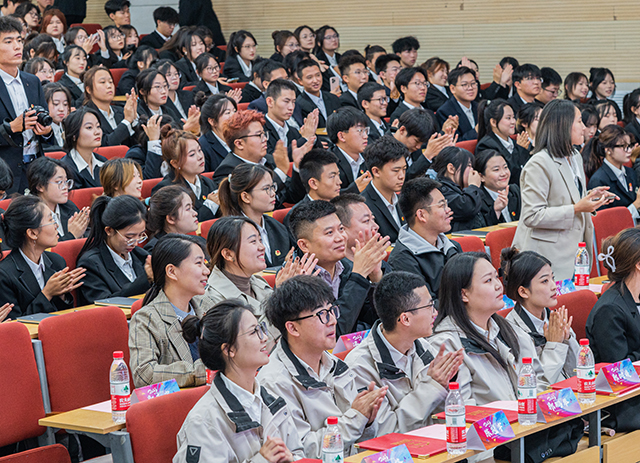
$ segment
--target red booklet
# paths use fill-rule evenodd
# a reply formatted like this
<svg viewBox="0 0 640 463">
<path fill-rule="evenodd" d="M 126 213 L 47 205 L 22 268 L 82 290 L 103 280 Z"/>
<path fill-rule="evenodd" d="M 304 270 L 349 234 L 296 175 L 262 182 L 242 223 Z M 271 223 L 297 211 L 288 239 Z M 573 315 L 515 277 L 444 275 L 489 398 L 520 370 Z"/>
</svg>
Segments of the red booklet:
<svg viewBox="0 0 640 463">
<path fill-rule="evenodd" d="M 404 444 L 406 445 L 412 457 L 419 458 L 429 457 L 446 451 L 446 440 L 441 440 L 396 433 L 392 433 L 363 442 L 356 443 L 359 448 L 378 452 Z"/>
<path fill-rule="evenodd" d="M 496 413 L 499 409 L 486 407 L 466 405 L 465 407 L 466 417 L 466 423 L 474 423 L 480 420 Z M 518 412 L 510 410 L 502 410 L 505 414 L 510 424 L 518 421 Z M 434 416 L 438 419 L 445 420 L 445 412 L 441 412 Z"/>
<path fill-rule="evenodd" d="M 551 385 L 551 389 L 558 390 L 566 388 L 571 388 L 576 394 L 578 391 L 578 386 L 577 375 L 572 377 Z M 613 393 L 605 391 L 600 391 L 596 390 L 596 394 L 609 396 L 612 395 L 619 395 L 638 388 L 638 385 L 634 385 L 624 389 Z M 599 363 L 594 365 L 596 374 L 597 375 L 602 367 L 610 364 L 608 363 Z M 640 373 L 640 367 L 634 366 L 639 375 Z"/>
</svg>

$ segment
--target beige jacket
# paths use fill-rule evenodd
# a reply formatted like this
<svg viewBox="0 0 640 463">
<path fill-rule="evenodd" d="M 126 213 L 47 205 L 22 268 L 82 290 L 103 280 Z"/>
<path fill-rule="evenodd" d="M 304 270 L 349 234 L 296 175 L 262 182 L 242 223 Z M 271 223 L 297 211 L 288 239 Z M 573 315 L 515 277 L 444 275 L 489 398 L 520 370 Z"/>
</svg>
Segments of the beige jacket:
<svg viewBox="0 0 640 463">
<path fill-rule="evenodd" d="M 574 263 L 579 241 L 584 241 L 593 263 L 593 225 L 590 213 L 574 213 L 574 205 L 582 198 L 575 184 L 573 174 L 566 159 L 553 157 L 544 149 L 533 155 L 523 168 L 520 179 L 522 207 L 520 219 L 513 242 L 518 249 L 538 252 L 551 261 L 556 278 L 560 280 L 573 277 L 574 271 Z M 581 155 L 572 157 L 582 185 L 583 197 L 586 193 L 586 182 Z"/>
<path fill-rule="evenodd" d="M 194 361 L 188 344 L 182 335 L 181 323 L 176 315 L 172 305 L 165 295 L 164 291 L 160 291 L 157 297 L 149 304 L 137 311 L 131 319 L 129 333 L 130 364 L 133 380 L 135 387 L 140 387 L 175 378 L 180 387 L 198 386 L 205 383 L 206 374 L 204 365 L 200 359 Z M 192 301 L 197 318 L 202 318 L 203 313 L 198 302 Z"/>
<path fill-rule="evenodd" d="M 528 334 L 534 343 L 538 357 L 541 363 L 545 376 L 550 383 L 553 384 L 575 375 L 576 362 L 580 347 L 576 339 L 575 333 L 571 330 L 570 339 L 561 343 L 553 342 L 548 342 L 541 333 L 539 333 L 531 320 L 529 314 L 523 311 L 520 305 L 516 303 L 516 308 L 507 315 L 506 319 L 514 325 L 518 327 Z"/>
<path fill-rule="evenodd" d="M 355 375 L 343 361 L 324 351 L 321 363 L 320 377 L 293 354 L 285 340 L 281 338 L 275 350 L 271 353 L 269 363 L 262 368 L 256 378 L 269 390 L 284 398 L 291 411 L 294 423 L 303 444 L 305 456 L 309 458 L 321 458 L 321 454 L 323 434 L 326 428 L 326 417 L 338 416 L 338 424 L 345 448 L 345 455 L 349 455 L 354 442 L 375 438 L 377 425 L 367 426 L 368 418 L 350 407 L 358 393 Z"/>
<path fill-rule="evenodd" d="M 409 374 L 396 366 L 387 347 L 376 330 L 381 322 L 377 321 L 366 338 L 348 354 L 345 360 L 355 375 L 358 389 L 366 388 L 372 380 L 379 387 L 388 386 L 389 388 L 377 415 L 378 436 L 394 432 L 403 433 L 431 424 L 431 414 L 444 410 L 444 402 L 448 391 L 428 375 L 428 366 L 438 352 L 426 339 L 415 340 L 415 350 L 412 355 L 412 370 Z"/>
<path fill-rule="evenodd" d="M 229 390 L 220 376 L 217 374 L 209 391 L 200 399 L 189 413 L 177 435 L 177 452 L 173 459 L 173 463 L 269 463 L 259 452 L 267 436 L 281 438 L 296 460 L 304 457 L 302 447 L 288 407 L 283 399 L 272 395 L 256 381 L 262 401 L 261 418 L 259 423 L 253 420 L 236 397 Z"/>
<path fill-rule="evenodd" d="M 537 389 L 540 393 L 548 388 L 549 382 L 544 375 L 544 371 L 537 356 L 534 344 L 530 337 L 517 326 L 513 327 L 517 337 L 520 348 L 520 357 L 516 360 L 509 347 L 500 339 L 498 326 L 491 318 L 489 322 L 489 336 L 490 342 L 495 343 L 501 358 L 507 363 L 508 369 L 504 369 L 493 356 L 472 340 L 468 339 L 462 330 L 456 325 L 451 317 L 445 317 L 434 329 L 434 333 L 429 339 L 433 346 L 438 348 L 444 343 L 447 352 L 452 352 L 464 348 L 464 360 L 458 371 L 457 381 L 466 404 L 471 405 L 482 405 L 495 401 L 510 401 L 517 400 L 517 376 L 521 363 L 521 359 L 530 356 L 537 376 Z"/>
</svg>

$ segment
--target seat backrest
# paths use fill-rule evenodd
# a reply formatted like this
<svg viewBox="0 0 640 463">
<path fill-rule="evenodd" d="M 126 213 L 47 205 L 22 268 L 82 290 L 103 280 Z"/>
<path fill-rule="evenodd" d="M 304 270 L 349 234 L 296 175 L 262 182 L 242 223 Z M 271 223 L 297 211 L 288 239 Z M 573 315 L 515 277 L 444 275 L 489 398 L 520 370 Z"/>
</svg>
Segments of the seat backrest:
<svg viewBox="0 0 640 463">
<path fill-rule="evenodd" d="M 115 145 L 113 146 L 106 146 L 100 147 L 95 149 L 95 153 L 96 153 L 108 159 L 108 160 L 116 158 L 124 158 L 129 148 L 128 146 L 122 145 Z"/>
<path fill-rule="evenodd" d="M 586 332 L 585 327 L 588 316 L 598 299 L 596 295 L 591 290 L 580 290 L 565 294 L 563 294 L 558 296 L 558 303 L 556 307 L 562 307 L 563 305 L 567 308 L 569 316 L 573 317 L 572 327 L 578 340 L 586 337 Z"/>
<path fill-rule="evenodd" d="M 228 83 L 227 85 L 234 89 L 244 89 L 244 87 L 249 83 L 247 82 L 237 82 L 233 83 Z"/>
<path fill-rule="evenodd" d="M 264 273 L 266 274 L 262 274 L 262 276 L 267 282 L 271 287 L 271 288 L 275 288 L 276 280 L 276 274 L 270 273 Z"/>
<path fill-rule="evenodd" d="M 201 222 L 200 229 L 200 234 L 203 238 L 207 239 L 208 235 L 210 229 L 217 219 L 212 219 Z"/>
<path fill-rule="evenodd" d="M 249 106 L 250 103 L 239 103 L 238 106 L 238 111 L 247 110 Z"/>
<path fill-rule="evenodd" d="M 513 240 L 517 227 L 506 227 L 501 229 L 495 230 L 488 233 L 485 239 L 485 244 L 489 247 L 491 260 L 496 269 L 500 269 L 500 256 L 501 252 L 504 248 L 508 248 L 512 246 Z"/>
<path fill-rule="evenodd" d="M 91 207 L 93 200 L 98 196 L 103 195 L 103 187 L 94 187 L 90 188 L 84 188 L 73 190 L 70 193 L 69 199 L 80 209 L 87 207 Z"/>
<path fill-rule="evenodd" d="M 459 243 L 461 247 L 463 252 L 485 252 L 485 248 L 484 244 L 480 238 L 476 236 L 465 236 L 461 237 L 455 237 L 451 240 Z"/>
<path fill-rule="evenodd" d="M 284 223 L 284 219 L 291 209 L 292 208 L 288 208 L 284 209 L 280 209 L 273 211 L 273 215 L 272 213 L 273 218 L 280 222 L 280 223 Z"/>
<path fill-rule="evenodd" d="M 54 444 L 24 451 L 16 454 L 10 455 L 0 458 L 0 463 L 72 463 L 67 449 L 62 444 Z"/>
<path fill-rule="evenodd" d="M 64 258 L 66 263 L 70 270 L 76 269 L 77 263 L 77 258 L 80 251 L 86 242 L 86 238 L 82 238 L 78 239 L 63 241 L 59 241 L 57 245 L 50 250 Z"/>
<path fill-rule="evenodd" d="M 110 306 L 78 311 L 45 319 L 39 326 L 39 337 L 43 348 L 52 412 L 62 412 L 105 401 L 110 398 L 109 374 L 113 351 L 123 351 L 126 363 L 129 363 L 128 328 L 126 316 L 120 308 Z"/>
<path fill-rule="evenodd" d="M 68 27 L 72 27 L 77 26 L 84 28 L 88 35 L 91 35 L 102 29 L 102 25 L 97 23 L 81 23 L 79 24 L 73 24 Z"/>
<path fill-rule="evenodd" d="M 189 412 L 208 390 L 208 385 L 181 391 L 134 404 L 126 413 L 126 428 L 130 435 L 134 462 L 139 463 L 170 463 L 177 450 L 176 436 Z"/>
<path fill-rule="evenodd" d="M 49 152 L 45 152 L 45 156 L 50 158 L 59 160 L 63 158 L 67 153 L 63 151 L 53 151 Z"/>
<path fill-rule="evenodd" d="M 1 201 L 0 202 L 0 208 L 6 211 L 12 199 L 13 198 L 8 198 Z"/>
<path fill-rule="evenodd" d="M 161 178 L 156 178 L 152 179 L 149 179 L 143 180 L 143 184 L 141 194 L 142 198 L 147 198 L 151 196 L 153 187 L 154 187 L 163 179 Z"/>
<path fill-rule="evenodd" d="M 132 304 L 131 309 L 131 317 L 139 310 L 142 308 L 144 298 L 142 298 L 137 300 Z"/>
<path fill-rule="evenodd" d="M 187 86 L 183 87 L 183 90 L 187 91 L 191 91 L 195 89 L 196 86 L 194 85 L 190 85 L 192 86 Z"/>
<path fill-rule="evenodd" d="M 468 140 L 464 141 L 460 141 L 456 143 L 456 146 L 460 148 L 465 149 L 469 151 L 473 154 L 475 154 L 475 150 L 478 142 L 478 140 Z"/>
<path fill-rule="evenodd" d="M 113 68 L 112 67 L 111 72 L 113 79 L 114 86 L 117 87 L 118 83 L 122 76 L 128 69 L 126 68 Z"/>
<path fill-rule="evenodd" d="M 201 175 L 210 179 L 214 179 L 213 178 L 215 172 L 205 172 L 201 174 Z"/>
<path fill-rule="evenodd" d="M 597 258 L 597 254 L 603 252 L 602 248 L 602 244 L 606 238 L 613 236 L 625 229 L 634 227 L 634 222 L 630 212 L 626 207 L 615 207 L 598 211 L 596 215 L 592 218 L 594 227 L 596 252 L 594 258 Z M 599 262 L 601 275 L 606 275 L 607 271 L 603 262 Z"/>
<path fill-rule="evenodd" d="M 30 336 L 28 329 L 21 323 L 0 323 L 0 379 L 0 447 L 41 435 L 46 429 L 38 425 L 38 420 L 44 418 L 45 414 L 38 373 Z"/>
<path fill-rule="evenodd" d="M 58 69 L 60 70 L 56 70 L 54 76 L 54 82 L 58 82 L 64 74 L 64 69 Z"/>
<path fill-rule="evenodd" d="M 499 315 L 504 318 L 514 309 L 512 308 L 506 308 L 501 310 L 500 310 L 496 313 Z"/>
</svg>

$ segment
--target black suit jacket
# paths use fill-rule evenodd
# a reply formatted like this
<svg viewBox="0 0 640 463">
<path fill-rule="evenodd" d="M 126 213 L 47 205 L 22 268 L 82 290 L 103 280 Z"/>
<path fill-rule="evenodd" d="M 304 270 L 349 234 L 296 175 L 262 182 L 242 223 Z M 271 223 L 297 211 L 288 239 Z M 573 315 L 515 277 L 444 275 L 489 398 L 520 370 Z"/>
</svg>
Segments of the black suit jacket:
<svg viewBox="0 0 640 463">
<path fill-rule="evenodd" d="M 117 124 L 116 128 L 114 130 L 94 103 L 90 101 L 86 106 L 95 110 L 98 114 L 100 123 L 103 133 L 102 142 L 102 146 L 108 146 L 123 145 L 132 146 L 135 144 L 127 126 L 122 122 L 124 119 L 124 109 L 119 106 L 112 105 L 111 109 L 114 113 L 114 117 Z"/>
<path fill-rule="evenodd" d="M 186 116 L 188 116 L 188 112 L 190 107 L 194 104 L 194 91 L 177 90 L 176 93 L 177 98 L 179 101 Z M 180 118 L 175 121 L 180 122 L 183 117 L 172 100 L 168 97 L 165 105 L 172 113 Z"/>
<path fill-rule="evenodd" d="M 240 103 L 249 103 L 261 97 L 263 93 L 259 89 L 250 83 L 249 83 L 242 89 L 241 99 Z"/>
<path fill-rule="evenodd" d="M 138 101 L 137 110 L 138 116 L 146 116 L 146 118 L 152 118 L 153 114 L 150 109 L 142 98 L 139 98 Z M 171 105 L 174 107 L 170 107 L 166 104 L 161 106 L 162 114 L 172 116 L 173 120 L 179 122 L 181 117 L 174 105 Z"/>
<path fill-rule="evenodd" d="M 494 201 L 487 190 L 483 187 L 481 187 L 482 197 L 481 213 L 484 219 L 484 226 L 491 226 L 506 222 L 502 214 L 498 217 L 494 209 Z M 519 220 L 521 208 L 521 197 L 518 185 L 510 184 L 509 186 L 508 199 L 508 210 L 512 221 L 515 221 Z"/>
<path fill-rule="evenodd" d="M 292 141 L 296 141 L 298 148 L 308 141 L 302 136 L 298 130 L 292 127 L 287 124 L 287 148 L 290 161 L 292 161 Z M 277 143 L 280 139 L 275 127 L 268 119 L 265 119 L 264 129 L 269 133 L 269 138 L 267 142 L 267 154 L 272 156 Z"/>
<path fill-rule="evenodd" d="M 369 129 L 368 142 L 370 144 L 375 141 L 382 137 L 375 124 L 369 118 L 368 125 Z M 381 127 L 385 134 L 389 132 L 390 128 L 389 123 L 388 125 L 383 119 Z"/>
<path fill-rule="evenodd" d="M 336 156 L 338 160 L 338 166 L 340 173 L 340 178 L 342 183 L 341 188 L 341 194 L 348 193 L 354 193 L 358 194 L 360 193 L 355 181 L 351 167 L 345 156 L 337 146 L 335 146 L 330 149 Z M 358 176 L 364 174 L 368 169 L 365 161 L 360 166 Z"/>
<path fill-rule="evenodd" d="M 403 100 L 399 100 L 398 104 L 394 110 L 391 114 L 390 119 L 390 124 L 394 124 L 392 123 L 397 119 L 405 112 L 411 109 L 407 105 L 403 103 Z"/>
<path fill-rule="evenodd" d="M 458 128 L 456 132 L 458 135 L 458 141 L 477 139 L 478 136 L 474 126 L 471 125 L 455 97 L 451 97 L 448 101 L 443 104 L 436 112 L 436 118 L 440 126 L 447 120 L 449 116 L 458 116 L 459 124 Z M 472 109 L 476 123 L 478 120 L 478 103 L 474 101 L 471 104 Z"/>
<path fill-rule="evenodd" d="M 497 83 L 492 81 L 490 85 L 487 89 L 483 90 L 480 88 L 480 84 L 478 81 L 478 96 L 475 101 L 479 102 L 484 99 L 488 99 L 489 100 L 499 98 L 505 99 L 505 100 L 509 98 L 510 86 L 503 87 Z"/>
<path fill-rule="evenodd" d="M 205 172 L 214 172 L 220 164 L 227 156 L 229 152 L 220 142 L 212 132 L 208 132 L 199 138 L 200 145 L 205 156 Z"/>
<path fill-rule="evenodd" d="M 249 104 L 248 109 L 252 110 L 256 110 L 265 115 L 268 113 L 268 108 L 265 97 L 262 93 L 260 96 L 255 99 Z M 296 104 L 292 117 L 301 127 L 304 123 L 304 118 L 306 118 L 306 113 L 303 118 L 302 111 L 300 105 Z M 299 99 L 301 95 L 297 95 L 297 99 Z"/>
<path fill-rule="evenodd" d="M 599 186 L 609 186 L 609 193 L 616 194 L 619 198 L 610 204 L 602 206 L 601 209 L 621 206 L 626 207 L 633 203 L 636 198 L 636 194 L 639 185 L 634 170 L 628 167 L 622 166 L 627 179 L 625 187 L 623 187 L 611 168 L 607 164 L 603 162 L 600 168 L 589 178 L 588 187 L 589 190 Z"/>
<path fill-rule="evenodd" d="M 212 180 L 201 175 L 199 176 L 201 184 L 201 193 L 199 197 L 195 197 L 189 185 L 182 179 L 176 182 L 172 171 L 166 177 L 151 189 L 153 194 L 165 186 L 178 185 L 183 186 L 190 194 L 194 202 L 194 207 L 198 214 L 198 221 L 200 222 L 213 219 L 221 216 L 221 212 L 219 208 L 215 215 L 204 203 L 208 195 L 217 190 L 217 187 Z"/>
<path fill-rule="evenodd" d="M 288 229 L 281 223 L 272 217 L 265 214 L 263 217 L 263 223 L 269 237 L 270 255 L 266 256 L 267 266 L 270 267 L 280 266 L 284 263 L 286 255 L 293 246 L 294 248 L 294 243 Z"/>
<path fill-rule="evenodd" d="M 349 91 L 344 91 L 346 92 L 343 92 L 339 99 L 341 107 L 346 106 L 350 106 L 360 110 L 362 109 L 357 100 Z"/>
<path fill-rule="evenodd" d="M 238 78 L 238 82 L 249 82 L 250 78 L 245 75 L 236 56 L 228 56 L 225 62 L 223 70 L 223 77 L 230 78 Z"/>
<path fill-rule="evenodd" d="M 632 121 L 624 126 L 625 131 L 629 132 L 635 137 L 636 141 L 636 142 L 640 143 L 640 123 L 638 123 L 638 121 L 636 117 L 634 117 Z"/>
<path fill-rule="evenodd" d="M 127 69 L 121 77 L 118 83 L 116 91 L 116 95 L 124 95 L 129 94 L 136 84 L 136 79 L 140 71 L 136 68 L 134 69 Z"/>
<path fill-rule="evenodd" d="M 330 92 L 331 88 L 330 83 L 330 79 L 335 76 L 331 69 L 327 69 L 322 75 L 323 78 L 322 91 Z M 321 50 L 314 50 L 314 54 L 319 60 L 324 62 L 327 66 L 330 66 L 328 57 L 325 52 Z M 339 53 L 335 52 L 336 62 L 339 63 L 342 55 Z"/>
<path fill-rule="evenodd" d="M 379 227 L 379 232 L 381 236 L 389 236 L 392 243 L 394 243 L 397 239 L 400 228 L 394 219 L 383 201 L 373 187 L 373 183 L 369 183 L 362 193 L 367 205 L 375 217 L 375 220 Z M 400 209 L 398 204 L 396 204 L 396 210 L 401 220 L 401 225 L 405 223 L 404 217 Z"/>
<path fill-rule="evenodd" d="M 514 88 L 514 92 L 512 95 L 507 101 L 512 108 L 514 112 L 514 113 L 517 117 L 518 110 L 522 107 L 527 104 L 518 94 L 516 90 Z"/>
<path fill-rule="evenodd" d="M 162 178 L 161 167 L 163 162 L 162 155 L 157 153 L 148 151 L 147 146 L 135 145 L 128 150 L 124 158 L 132 159 L 141 165 L 143 174 L 143 179 Z"/>
<path fill-rule="evenodd" d="M 318 108 L 304 91 L 298 97 L 295 104 L 300 107 L 301 115 L 303 119 L 307 117 L 307 115 Z M 339 98 L 329 92 L 321 91 L 321 93 L 325 106 L 326 112 L 328 117 L 341 106 Z M 319 115 L 318 128 L 326 128 L 326 120 L 320 111 Z"/>
<path fill-rule="evenodd" d="M 498 139 L 496 135 L 492 132 L 484 136 L 477 144 L 475 152 L 479 153 L 484 150 L 491 149 L 498 151 L 506 161 L 511 172 L 510 184 L 519 185 L 519 180 L 522 169 L 526 163 L 530 158 L 529 151 L 517 144 L 515 140 L 512 140 L 514 144 L 513 152 L 509 153 L 507 149 Z"/>
<path fill-rule="evenodd" d="M 155 49 L 159 49 L 163 47 L 166 42 L 159 34 L 156 29 L 153 32 L 140 39 L 139 46 L 145 45 L 149 46 Z"/>
<path fill-rule="evenodd" d="M 212 4 L 209 0 L 179 0 L 179 22 L 180 26 L 204 25 L 212 32 L 214 44 L 219 45 L 225 45 L 226 43 L 219 21 L 213 9 Z"/>
<path fill-rule="evenodd" d="M 73 308 L 73 299 L 70 294 L 54 297 L 49 301 L 42 292 L 34 274 L 18 250 L 14 250 L 0 262 L 0 304 L 13 303 L 14 306 L 8 317 L 14 319 L 21 316 L 39 313 L 46 313 Z M 44 251 L 41 257 L 45 265 L 44 275 L 45 285 L 54 273 L 65 268 L 66 264 L 62 257 L 54 253 Z"/>
<path fill-rule="evenodd" d="M 15 120 L 18 115 L 15 110 L 6 87 L 3 80 L 0 78 L 0 123 L 7 123 L 5 124 L 0 124 L 0 156 L 6 161 L 13 173 L 14 179 L 13 186 L 7 192 L 8 194 L 16 192 L 23 192 L 27 186 L 26 171 L 28 166 L 23 163 L 23 138 L 22 133 L 11 133 L 8 125 L 11 121 Z M 39 79 L 33 75 L 20 71 L 19 75 L 26 93 L 29 105 L 39 105 L 46 109 L 48 108 Z M 38 137 L 40 144 L 36 156 L 39 157 L 43 155 L 42 144 L 45 140 L 55 139 L 52 131 L 49 136 L 43 137 Z"/>
<path fill-rule="evenodd" d="M 65 72 L 58 82 L 70 91 L 72 98 L 71 104 L 76 108 L 81 106 L 84 100 L 84 93 L 70 78 Z"/>
<path fill-rule="evenodd" d="M 64 241 L 76 239 L 76 237 L 68 231 L 68 221 L 79 209 L 70 199 L 65 203 L 59 205 L 60 211 L 60 217 L 64 234 L 60 239 L 60 241 Z"/>
<path fill-rule="evenodd" d="M 179 60 L 175 62 L 175 67 L 180 71 L 181 75 L 180 84 L 180 88 L 187 86 L 195 85 L 201 80 L 197 73 L 195 69 L 191 63 L 185 55 Z"/>
<path fill-rule="evenodd" d="M 93 187 L 101 187 L 100 178 L 100 166 L 95 165 L 93 169 L 94 176 L 92 177 L 89 173 L 88 167 L 80 171 L 68 153 L 61 160 L 69 169 L 71 171 L 74 182 L 74 189 L 88 188 Z M 108 160 L 104 157 L 95 153 L 94 154 L 96 159 L 103 162 Z"/>
<path fill-rule="evenodd" d="M 194 95 L 201 91 L 208 96 L 212 94 L 212 93 L 207 84 L 201 79 L 196 85 L 196 86 L 192 91 Z M 217 86 L 219 93 L 226 93 L 233 88 L 217 82 Z"/>
<path fill-rule="evenodd" d="M 478 228 L 482 226 L 483 219 L 480 215 L 482 200 L 482 193 L 480 188 L 473 185 L 468 186 L 464 190 L 452 181 L 445 177 L 438 176 L 437 180 L 441 183 L 440 191 L 448 202 L 450 208 L 453 212 L 451 227 L 451 231 L 468 230 Z"/>
<path fill-rule="evenodd" d="M 444 94 L 438 89 L 432 85 L 430 85 L 427 91 L 425 102 L 423 106 L 432 111 L 435 112 L 452 96 L 450 92 L 447 87 L 447 95 Z"/>
</svg>

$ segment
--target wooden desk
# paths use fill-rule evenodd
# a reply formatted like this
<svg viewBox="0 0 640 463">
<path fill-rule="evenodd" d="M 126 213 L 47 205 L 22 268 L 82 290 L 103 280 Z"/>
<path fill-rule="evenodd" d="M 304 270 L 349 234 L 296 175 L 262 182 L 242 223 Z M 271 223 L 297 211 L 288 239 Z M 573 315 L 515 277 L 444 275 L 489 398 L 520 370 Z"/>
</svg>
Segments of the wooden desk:
<svg viewBox="0 0 640 463">
<path fill-rule="evenodd" d="M 111 413 L 82 409 L 77 409 L 70 411 L 48 416 L 39 420 L 39 425 L 49 427 L 81 432 L 105 435 L 125 428 L 125 424 L 116 424 L 112 419 Z"/>
<path fill-rule="evenodd" d="M 518 223 L 517 221 L 513 221 L 515 222 L 503 223 L 496 225 L 474 229 L 474 231 L 489 232 L 506 228 L 517 227 Z M 461 235 L 462 231 L 455 232 L 445 235 L 450 239 L 454 239 L 452 238 L 467 236 L 476 236 L 485 242 L 487 236 L 470 235 L 466 235 L 462 234 Z"/>
</svg>

